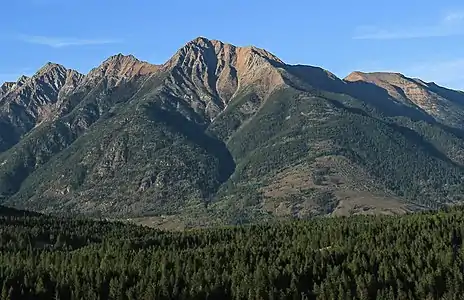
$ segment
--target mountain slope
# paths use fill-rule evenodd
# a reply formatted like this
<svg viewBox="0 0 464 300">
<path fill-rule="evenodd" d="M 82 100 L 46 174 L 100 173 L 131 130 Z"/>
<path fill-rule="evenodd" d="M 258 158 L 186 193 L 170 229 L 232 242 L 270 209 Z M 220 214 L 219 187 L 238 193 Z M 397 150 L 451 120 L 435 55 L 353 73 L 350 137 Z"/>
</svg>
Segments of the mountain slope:
<svg viewBox="0 0 464 300">
<path fill-rule="evenodd" d="M 81 78 L 80 84 L 71 90 L 64 90 L 63 98 L 55 103 L 53 112 L 48 119 L 0 156 L 2 163 L 0 167 L 0 194 L 9 195 L 16 193 L 27 176 L 46 163 L 56 154 L 69 146 L 103 116 L 107 115 L 114 106 L 127 101 L 138 88 L 140 83 L 136 73 L 119 73 L 119 67 L 127 65 L 123 61 L 114 68 L 107 68 L 115 58 L 113 57 L 103 63 L 100 67 L 93 70 L 85 78 Z M 119 56 L 119 60 L 129 60 L 130 65 L 135 58 Z M 110 76 L 105 76 L 107 71 Z M 141 64 L 145 63 L 137 61 Z"/>
<path fill-rule="evenodd" d="M 222 143 L 205 135 L 201 126 L 186 119 L 177 111 L 164 111 L 161 107 L 166 96 L 162 91 L 157 91 L 160 74 L 149 77 L 158 67 L 137 61 L 134 57 L 117 55 L 104 62 L 100 67 L 93 70 L 83 79 L 83 83 L 69 98 L 79 98 L 71 112 L 56 120 L 39 128 L 3 155 L 4 163 L 0 168 L 6 174 L 2 181 L 3 190 L 9 197 L 7 202 L 16 206 L 48 212 L 85 213 L 96 216 L 103 215 L 121 216 L 176 212 L 187 202 L 198 203 L 200 199 L 207 199 L 220 183 L 228 178 L 233 161 Z M 183 198 L 177 201 L 167 201 L 168 197 Z M 29 163 L 25 164 L 24 156 Z"/>
<path fill-rule="evenodd" d="M 251 221 L 288 216 L 306 217 L 324 214 L 375 213 L 400 213 L 462 201 L 464 134 L 461 130 L 462 93 L 395 74 L 378 73 L 372 74 L 354 73 L 343 80 L 325 70 L 316 67 L 286 64 L 269 52 L 253 47 L 240 47 L 200 37 L 188 43 L 163 65 L 154 65 L 118 53 L 85 75 L 49 63 L 33 77 L 2 85 L 0 107 L 20 106 L 14 111 L 5 109 L 5 116 L 0 118 L 15 134 L 3 137 L 3 151 L 0 155 L 0 193 L 7 205 L 50 213 L 82 214 L 107 217 L 159 217 L 170 215 L 192 225 L 206 223 Z"/>
<path fill-rule="evenodd" d="M 364 103 L 348 97 L 325 94 L 302 93 L 291 89 L 285 89 L 274 95 L 249 122 L 239 128 L 228 141 L 227 145 L 237 162 L 236 170 L 222 194 L 235 206 L 256 208 L 275 214 L 305 216 L 335 211 L 341 213 L 345 210 L 363 211 L 367 209 L 380 207 L 383 211 L 402 212 L 417 208 L 418 204 L 433 207 L 442 203 L 461 201 L 463 170 L 461 164 L 454 162 L 418 133 L 406 127 L 382 118 L 382 116 L 369 113 Z M 448 134 L 447 143 L 454 143 L 462 149 L 464 145 L 457 136 L 435 129 L 439 136 Z M 366 205 L 365 198 L 378 200 Z M 426 131 L 434 126 L 423 122 Z M 405 200 L 416 205 L 406 205 Z M 233 110 L 224 114 L 236 114 Z M 385 208 L 383 201 L 388 201 Z"/>
</svg>

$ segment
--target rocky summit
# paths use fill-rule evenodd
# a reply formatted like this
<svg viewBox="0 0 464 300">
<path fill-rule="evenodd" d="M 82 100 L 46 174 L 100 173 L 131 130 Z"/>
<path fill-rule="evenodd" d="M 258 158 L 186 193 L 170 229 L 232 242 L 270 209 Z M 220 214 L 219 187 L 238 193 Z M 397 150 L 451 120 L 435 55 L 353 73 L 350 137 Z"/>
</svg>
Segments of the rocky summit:
<svg viewBox="0 0 464 300">
<path fill-rule="evenodd" d="M 318 67 L 286 64 L 268 51 L 251 46 L 241 47 L 201 37 L 187 43 L 162 65 L 155 65 L 121 54 L 111 57 L 86 75 L 49 62 L 32 76 L 1 84 L 0 91 L 0 192 L 2 205 L 46 213 L 129 219 L 146 224 L 181 226 L 241 223 L 292 217 L 304 218 L 320 215 L 374 214 L 396 214 L 460 203 L 464 190 L 464 93 L 394 73 L 370 73 L 354 72 L 344 79 Z"/>
</svg>

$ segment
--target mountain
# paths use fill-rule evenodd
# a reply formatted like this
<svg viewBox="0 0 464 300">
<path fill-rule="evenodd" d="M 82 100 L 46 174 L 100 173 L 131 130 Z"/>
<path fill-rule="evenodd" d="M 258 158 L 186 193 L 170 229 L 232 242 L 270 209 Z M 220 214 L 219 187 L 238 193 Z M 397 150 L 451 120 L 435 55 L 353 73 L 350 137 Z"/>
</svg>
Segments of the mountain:
<svg viewBox="0 0 464 300">
<path fill-rule="evenodd" d="M 377 213 L 395 214 L 462 202 L 464 168 L 464 134 L 462 130 L 463 94 L 399 74 L 354 72 L 344 79 L 318 67 L 286 64 L 268 51 L 251 46 L 240 47 L 201 37 L 187 43 L 162 65 L 153 65 L 131 56 L 119 54 L 111 57 L 85 75 L 50 62 L 31 77 L 4 84 L 0 90 L 0 193 L 5 205 L 47 213 L 130 219 L 145 223 L 181 223 L 189 226 L 205 224 L 245 222 L 293 216 L 302 218 L 330 214 Z"/>
</svg>

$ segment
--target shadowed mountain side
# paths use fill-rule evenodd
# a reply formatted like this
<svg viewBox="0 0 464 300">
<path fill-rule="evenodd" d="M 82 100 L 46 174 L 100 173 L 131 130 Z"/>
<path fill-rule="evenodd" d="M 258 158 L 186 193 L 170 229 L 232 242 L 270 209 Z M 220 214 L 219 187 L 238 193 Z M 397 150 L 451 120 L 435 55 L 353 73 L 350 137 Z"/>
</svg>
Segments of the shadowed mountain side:
<svg viewBox="0 0 464 300">
<path fill-rule="evenodd" d="M 450 100 L 461 106 L 464 106 L 464 93 L 463 91 L 459 91 L 453 90 L 439 86 L 432 82 L 433 83 L 426 83 L 429 89 L 442 97 Z"/>
<path fill-rule="evenodd" d="M 231 176 L 235 169 L 235 164 L 232 156 L 226 146 L 223 142 L 205 133 L 205 129 L 195 123 L 188 120 L 183 116 L 175 111 L 171 111 L 159 108 L 157 105 L 152 104 L 152 105 L 147 106 L 147 113 L 150 119 L 156 122 L 159 122 L 170 128 L 171 130 L 176 131 L 185 136 L 189 140 L 201 147 L 203 150 L 217 158 L 219 163 L 219 180 L 222 184 Z"/>
<path fill-rule="evenodd" d="M 29 211 L 19 210 L 3 206 L 0 205 L 0 217 L 37 217 L 41 216 L 41 214 Z"/>
<path fill-rule="evenodd" d="M 417 120 L 424 120 L 430 122 L 435 122 L 435 119 L 429 115 L 419 107 L 407 106 L 391 97 L 385 89 L 372 83 L 364 81 L 346 81 L 340 79 L 328 71 L 318 67 L 299 65 L 289 65 L 284 68 L 296 78 L 301 80 L 306 84 L 315 89 L 336 93 L 349 95 L 354 98 L 358 99 L 373 107 L 380 113 L 388 117 L 403 116 Z M 292 85 L 293 87 L 307 89 L 300 84 Z"/>
<path fill-rule="evenodd" d="M 428 152 L 432 156 L 440 160 L 442 160 L 455 166 L 456 167 L 462 167 L 456 164 L 445 155 L 441 152 L 432 144 L 428 142 L 419 134 L 415 131 L 403 126 L 393 123 L 384 123 L 385 125 L 390 127 L 394 130 L 402 134 L 408 140 L 412 142 L 418 146 L 422 150 Z M 327 98 L 327 100 L 336 107 L 351 112 L 349 113 L 357 114 L 364 117 L 372 117 L 361 109 L 346 106 L 339 102 Z"/>
<path fill-rule="evenodd" d="M 283 68 L 293 77 L 288 78 L 288 83 L 294 87 L 294 88 L 298 88 L 298 85 L 295 85 L 295 80 L 297 84 L 300 79 L 300 83 L 307 84 L 311 87 L 320 90 L 331 91 L 335 93 L 342 93 L 346 88 L 346 83 L 328 71 L 318 67 L 302 65 L 287 65 Z"/>
<path fill-rule="evenodd" d="M 386 90 L 373 84 L 365 82 L 347 82 L 346 88 L 343 92 L 368 104 L 376 108 L 381 113 L 388 117 L 404 116 L 416 120 L 424 120 L 428 122 L 435 122 L 435 119 L 429 115 L 419 107 L 411 107 L 398 102 L 390 96 Z"/>
<path fill-rule="evenodd" d="M 463 121 L 464 117 L 462 93 L 441 88 L 434 84 L 430 84 L 418 79 L 409 78 L 399 73 L 377 72 L 372 73 L 354 72 L 343 79 L 348 82 L 365 82 L 374 84 L 386 90 L 391 97 L 398 103 L 402 103 L 408 106 L 420 109 L 431 117 L 436 121 L 452 127 L 463 129 Z"/>
</svg>

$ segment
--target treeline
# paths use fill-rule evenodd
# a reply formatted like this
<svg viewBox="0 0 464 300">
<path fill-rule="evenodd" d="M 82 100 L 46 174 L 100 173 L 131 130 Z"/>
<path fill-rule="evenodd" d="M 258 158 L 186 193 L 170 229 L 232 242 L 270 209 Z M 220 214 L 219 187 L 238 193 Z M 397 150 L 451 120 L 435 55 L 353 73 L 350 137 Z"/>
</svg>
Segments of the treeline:
<svg viewBox="0 0 464 300">
<path fill-rule="evenodd" d="M 357 216 L 345 218 L 322 218 L 309 221 L 293 221 L 270 224 L 173 232 L 164 232 L 147 228 L 117 223 L 23 215 L 0 217 L 0 299 L 7 299 L 268 299 L 461 299 L 464 294 L 463 274 L 464 251 L 462 247 L 464 231 L 464 208 L 455 208 L 444 211 L 412 214 L 398 217 L 378 216 Z"/>
</svg>

